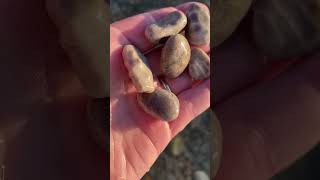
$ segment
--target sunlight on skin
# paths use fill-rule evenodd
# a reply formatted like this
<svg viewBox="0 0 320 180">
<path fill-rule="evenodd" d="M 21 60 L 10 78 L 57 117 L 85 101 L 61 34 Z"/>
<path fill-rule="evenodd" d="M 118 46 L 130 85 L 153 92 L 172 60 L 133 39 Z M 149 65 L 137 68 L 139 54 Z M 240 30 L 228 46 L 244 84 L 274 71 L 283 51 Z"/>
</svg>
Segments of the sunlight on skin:
<svg viewBox="0 0 320 180">
<path fill-rule="evenodd" d="M 112 180 L 128 179 L 132 180 L 139 179 L 148 171 L 159 155 L 164 149 L 172 138 L 179 132 L 193 119 L 208 108 L 210 104 L 210 80 L 206 80 L 200 84 L 193 85 L 190 78 L 185 74 L 180 78 L 169 82 L 170 86 L 178 96 L 181 107 L 179 117 L 174 121 L 168 123 L 154 118 L 145 113 L 137 104 L 136 95 L 136 91 L 131 83 L 126 70 L 123 64 L 121 54 L 123 45 L 132 44 L 138 47 L 143 52 L 153 46 L 145 39 L 144 34 L 145 27 L 156 19 L 177 9 L 170 7 L 135 16 L 113 23 L 110 28 L 110 50 L 111 84 L 110 112 L 111 120 L 110 145 L 111 155 L 110 153 L 111 177 Z M 159 57 L 150 55 L 148 58 L 152 64 L 157 64 L 150 67 L 156 68 Z M 179 6 L 179 9 L 184 10 L 191 4 L 189 3 Z M 207 53 L 210 47 L 207 45 L 202 47 Z M 158 82 L 154 82 L 157 87 Z"/>
</svg>

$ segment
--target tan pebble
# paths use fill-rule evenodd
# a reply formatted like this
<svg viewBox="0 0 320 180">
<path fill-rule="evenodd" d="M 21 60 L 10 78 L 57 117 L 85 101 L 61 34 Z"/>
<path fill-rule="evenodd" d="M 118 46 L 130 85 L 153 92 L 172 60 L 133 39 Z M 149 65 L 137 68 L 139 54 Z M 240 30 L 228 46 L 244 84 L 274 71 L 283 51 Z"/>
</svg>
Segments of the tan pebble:
<svg viewBox="0 0 320 180">
<path fill-rule="evenodd" d="M 190 44 L 195 45 L 202 45 L 209 44 L 210 42 L 210 17 L 209 13 L 197 4 L 192 4 L 190 8 L 189 8 L 187 12 L 188 22 L 187 36 L 190 43 Z"/>
<path fill-rule="evenodd" d="M 208 55 L 202 50 L 199 48 L 192 48 L 191 52 L 191 56 L 189 66 L 189 74 L 192 78 L 194 80 L 202 80 L 210 77 L 210 59 Z"/>
<path fill-rule="evenodd" d="M 172 93 L 166 90 L 160 88 L 156 88 L 156 90 L 152 93 L 142 93 L 137 95 L 138 104 L 140 105 L 145 112 L 156 118 L 158 118 L 165 121 L 169 121 L 173 120 L 177 118 L 179 114 L 179 101 L 175 94 Z"/>
<path fill-rule="evenodd" d="M 146 38 L 152 43 L 156 43 L 163 38 L 173 35 L 178 34 L 185 27 L 187 23 L 187 19 L 185 15 L 185 14 L 180 11 L 175 11 L 161 18 L 157 21 L 155 23 L 151 24 L 146 28 L 145 33 Z"/>
<path fill-rule="evenodd" d="M 212 11 L 212 28 L 213 26 L 212 33 L 212 43 L 213 47 L 217 47 L 218 46 L 228 38 L 230 37 L 230 36 L 236 29 L 249 10 L 251 6 L 252 2 L 252 0 L 214 0 L 212 4 L 211 3 Z"/>
<path fill-rule="evenodd" d="M 93 0 L 89 1 L 81 0 L 70 0 L 66 1 L 60 0 L 46 0 L 48 14 L 56 25 L 60 35 L 61 44 L 64 49 L 71 60 L 76 73 L 90 96 L 98 98 L 107 97 L 109 96 L 109 65 L 108 42 L 109 36 L 107 24 L 109 20 L 106 14 L 107 10 L 106 3 L 102 0 Z"/>
<path fill-rule="evenodd" d="M 160 67 L 163 74 L 163 75 L 169 78 L 176 78 L 181 74 L 182 74 L 185 69 L 189 63 L 191 54 L 190 50 L 190 46 L 187 40 L 183 35 L 179 34 L 176 35 L 172 36 L 171 36 L 166 43 L 162 49 Z"/>
<path fill-rule="evenodd" d="M 320 0 L 308 0 L 304 1 L 298 0 L 270 0 L 268 1 L 257 1 L 254 7 L 253 24 L 254 38 L 257 46 L 263 54 L 270 57 L 277 58 L 288 58 L 309 53 L 320 47 Z"/>
<path fill-rule="evenodd" d="M 122 54 L 125 66 L 127 69 L 129 73 L 129 77 L 131 78 L 132 82 L 137 90 L 137 91 L 141 93 L 144 92 L 150 93 L 154 91 L 154 86 L 153 75 L 148 65 L 146 57 L 136 48 L 132 45 L 126 45 L 123 49 L 123 50 Z"/>
<path fill-rule="evenodd" d="M 109 103 L 108 99 L 106 98 L 101 98 L 97 99 L 93 99 L 88 102 L 87 107 L 87 116 L 89 127 L 90 132 L 93 139 L 96 143 L 102 147 L 102 148 L 107 149 L 107 132 L 108 114 L 109 110 L 107 108 L 107 103 Z"/>
</svg>

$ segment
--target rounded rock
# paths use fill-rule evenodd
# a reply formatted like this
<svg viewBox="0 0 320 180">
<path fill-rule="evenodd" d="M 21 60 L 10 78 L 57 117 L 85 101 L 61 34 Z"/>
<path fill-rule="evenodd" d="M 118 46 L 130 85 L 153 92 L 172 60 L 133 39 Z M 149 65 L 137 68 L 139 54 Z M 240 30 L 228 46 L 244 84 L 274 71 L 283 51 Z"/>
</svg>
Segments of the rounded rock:
<svg viewBox="0 0 320 180">
<path fill-rule="evenodd" d="M 204 172 L 204 171 L 198 170 L 194 172 L 193 176 L 193 180 L 210 180 L 209 176 Z"/>
<path fill-rule="evenodd" d="M 252 2 L 252 0 L 214 0 L 212 4 L 211 4 L 213 16 L 212 25 L 213 29 L 212 30 L 212 43 L 213 47 L 217 47 L 218 46 L 228 38 L 236 29 L 249 10 L 251 6 Z"/>
<path fill-rule="evenodd" d="M 180 11 L 177 11 L 170 13 L 167 15 L 162 17 L 154 23 L 146 27 L 145 34 L 146 38 L 152 43 L 154 44 L 156 43 L 163 38 L 177 34 L 187 25 L 187 18 L 184 13 Z"/>
<path fill-rule="evenodd" d="M 296 0 L 271 0 L 269 1 L 257 1 L 254 8 L 253 23 L 254 38 L 257 46 L 262 52 L 266 56 L 277 58 L 288 58 L 308 53 L 320 47 L 320 0 L 308 0 L 304 1 Z"/>
<path fill-rule="evenodd" d="M 100 98 L 98 99 L 93 99 L 88 102 L 87 107 L 87 116 L 89 127 L 90 132 L 92 137 L 94 141 L 104 149 L 109 149 L 107 145 L 108 145 L 107 136 L 107 132 L 108 114 L 107 103 L 109 102 L 107 98 Z"/>
<path fill-rule="evenodd" d="M 172 36 L 171 36 L 165 44 L 162 50 L 161 57 L 160 68 L 163 75 L 169 78 L 177 78 L 186 68 L 187 67 L 190 60 L 191 53 L 190 46 L 187 40 L 183 35 L 179 34 L 176 35 Z"/>
<path fill-rule="evenodd" d="M 189 74 L 193 80 L 201 80 L 206 79 L 210 77 L 210 59 L 209 57 L 202 49 L 198 48 L 192 48 L 191 52 L 191 56 L 189 66 Z"/>
<path fill-rule="evenodd" d="M 131 78 L 132 82 L 137 90 L 137 91 L 141 93 L 145 92 L 149 93 L 153 92 L 155 88 L 154 86 L 153 75 L 148 65 L 146 57 L 136 48 L 132 45 L 125 45 L 123 49 L 122 54 L 125 66 L 127 69 L 129 73 L 129 77 Z"/>
<path fill-rule="evenodd" d="M 188 20 L 187 37 L 191 45 L 205 45 L 210 43 L 210 16 L 208 12 L 202 7 L 195 3 L 190 6 L 186 13 L 188 18 Z"/>
<path fill-rule="evenodd" d="M 141 93 L 137 95 L 138 104 L 140 105 L 145 112 L 156 118 L 158 118 L 165 121 L 171 121 L 177 118 L 179 114 L 179 110 L 180 106 L 179 101 L 175 94 L 172 93 L 166 90 L 157 87 L 153 93 Z"/>
</svg>

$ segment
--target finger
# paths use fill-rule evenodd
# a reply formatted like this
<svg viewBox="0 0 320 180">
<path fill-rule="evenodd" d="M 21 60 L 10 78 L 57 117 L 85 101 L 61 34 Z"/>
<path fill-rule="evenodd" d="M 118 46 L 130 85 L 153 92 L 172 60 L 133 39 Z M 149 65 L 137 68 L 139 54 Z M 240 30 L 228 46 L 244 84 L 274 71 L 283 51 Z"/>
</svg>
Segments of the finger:
<svg viewBox="0 0 320 180">
<path fill-rule="evenodd" d="M 218 180 L 237 179 L 242 180 L 268 179 L 276 173 L 285 168 L 308 151 L 319 142 L 320 137 L 320 133 L 319 129 L 320 123 L 319 119 L 320 115 L 320 75 L 319 70 L 320 66 L 319 55 L 296 66 L 296 68 L 271 81 L 266 82 L 248 90 L 224 102 L 216 107 L 216 113 L 221 122 L 224 136 L 223 155 L 222 165 L 217 177 Z"/>
<path fill-rule="evenodd" d="M 173 137 L 182 130 L 183 130 L 188 123 L 193 119 L 209 108 L 210 104 L 210 80 L 207 80 L 202 83 L 194 87 L 183 92 L 179 95 L 178 96 L 180 103 L 180 110 L 179 117 L 175 121 L 169 122 L 171 131 L 172 133 L 172 137 Z"/>
</svg>

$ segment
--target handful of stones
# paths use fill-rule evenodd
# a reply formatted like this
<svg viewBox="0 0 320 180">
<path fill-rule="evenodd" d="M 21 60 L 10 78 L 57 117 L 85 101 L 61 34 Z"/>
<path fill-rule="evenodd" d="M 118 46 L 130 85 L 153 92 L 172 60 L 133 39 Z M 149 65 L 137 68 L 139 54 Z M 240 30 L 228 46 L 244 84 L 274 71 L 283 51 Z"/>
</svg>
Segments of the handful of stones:
<svg viewBox="0 0 320 180">
<path fill-rule="evenodd" d="M 155 47 L 159 44 L 161 40 L 167 39 L 162 49 L 160 64 L 161 75 L 167 78 L 173 79 L 178 77 L 187 69 L 192 80 L 203 80 L 210 77 L 210 58 L 204 51 L 199 48 L 191 48 L 189 44 L 198 46 L 201 45 L 209 44 L 210 38 L 210 16 L 208 12 L 196 3 L 195 3 L 190 6 L 185 15 L 182 11 L 175 11 L 167 15 L 162 17 L 154 23 L 147 26 L 145 30 L 145 36 Z M 165 90 L 159 87 L 155 87 L 153 74 L 150 67 L 147 59 L 141 51 L 132 45 L 125 45 L 122 52 L 124 64 L 128 72 L 130 78 L 138 93 L 137 98 L 138 103 L 145 112 L 154 117 L 166 121 L 170 121 L 176 119 L 179 114 L 180 104 L 176 95 L 165 85 Z M 181 34 L 185 30 L 185 36 Z"/>
</svg>

